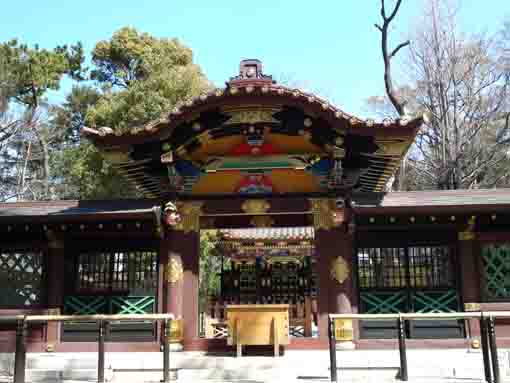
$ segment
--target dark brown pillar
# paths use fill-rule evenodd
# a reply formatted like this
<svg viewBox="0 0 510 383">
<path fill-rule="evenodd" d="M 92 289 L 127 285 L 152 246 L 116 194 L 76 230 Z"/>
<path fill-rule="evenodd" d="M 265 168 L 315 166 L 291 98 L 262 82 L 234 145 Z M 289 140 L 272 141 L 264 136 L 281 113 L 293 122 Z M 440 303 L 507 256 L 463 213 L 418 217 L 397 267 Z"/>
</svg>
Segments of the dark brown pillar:
<svg viewBox="0 0 510 383">
<path fill-rule="evenodd" d="M 344 209 L 338 212 L 341 217 L 339 222 L 335 222 L 333 218 L 335 204 L 330 200 L 311 200 L 311 206 L 314 213 L 315 239 L 316 252 L 318 257 L 317 263 L 319 279 L 319 295 L 318 300 L 319 322 L 319 336 L 321 340 L 327 341 L 328 313 L 351 313 L 357 310 L 356 295 L 354 290 L 353 267 L 353 240 L 349 230 L 349 209 Z"/>
<path fill-rule="evenodd" d="M 481 290 L 480 277 L 479 248 L 479 243 L 475 237 L 475 233 L 471 232 L 461 232 L 459 235 L 457 260 L 459 264 L 461 280 L 461 293 L 465 306 L 465 311 L 480 311 L 479 305 L 481 301 L 480 288 Z M 467 320 L 466 324 L 467 335 L 471 337 L 479 337 L 480 333 L 479 320 Z"/>
<path fill-rule="evenodd" d="M 353 242 L 351 236 L 345 232 L 344 226 L 328 230 L 318 229 L 315 234 L 316 251 L 318 255 L 319 293 L 318 309 L 320 314 L 319 317 L 319 337 L 326 340 L 327 334 L 327 313 L 353 313 L 353 303 L 355 296 L 353 281 L 353 267 L 352 263 L 353 255 Z"/>
<path fill-rule="evenodd" d="M 163 241 L 163 245 L 166 257 L 165 271 L 166 270 L 164 283 L 166 288 L 166 311 L 174 314 L 176 319 L 183 319 L 183 274 L 184 276 L 182 257 L 183 252 L 187 251 L 185 244 L 183 241 L 183 233 L 178 231 L 171 231 Z"/>
<path fill-rule="evenodd" d="M 188 343 L 198 336 L 198 301 L 199 279 L 199 236 L 198 232 L 192 231 L 186 232 L 178 230 L 172 230 L 168 234 L 162 246 L 167 255 L 165 282 L 166 290 L 166 310 L 174 314 L 176 319 L 182 319 L 184 333 L 183 340 L 184 344 Z"/>
<path fill-rule="evenodd" d="M 65 273 L 64 266 L 64 241 L 53 239 L 48 242 L 47 263 L 46 261 L 47 273 L 47 291 L 48 313 L 52 315 L 60 315 L 63 307 L 64 291 L 64 277 Z M 60 330 L 61 324 L 58 322 L 50 322 L 47 326 L 47 349 L 50 350 L 54 347 L 56 343 L 60 342 Z"/>
</svg>

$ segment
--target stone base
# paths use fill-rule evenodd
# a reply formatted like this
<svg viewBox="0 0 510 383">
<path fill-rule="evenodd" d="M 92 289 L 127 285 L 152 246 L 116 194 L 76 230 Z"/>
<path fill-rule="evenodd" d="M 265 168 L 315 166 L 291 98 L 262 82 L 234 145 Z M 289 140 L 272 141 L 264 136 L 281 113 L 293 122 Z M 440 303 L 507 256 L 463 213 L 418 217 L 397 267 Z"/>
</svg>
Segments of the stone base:
<svg viewBox="0 0 510 383">
<path fill-rule="evenodd" d="M 347 350 L 354 350 L 356 347 L 353 341 L 342 341 L 336 343 L 336 348 L 338 351 Z"/>
</svg>

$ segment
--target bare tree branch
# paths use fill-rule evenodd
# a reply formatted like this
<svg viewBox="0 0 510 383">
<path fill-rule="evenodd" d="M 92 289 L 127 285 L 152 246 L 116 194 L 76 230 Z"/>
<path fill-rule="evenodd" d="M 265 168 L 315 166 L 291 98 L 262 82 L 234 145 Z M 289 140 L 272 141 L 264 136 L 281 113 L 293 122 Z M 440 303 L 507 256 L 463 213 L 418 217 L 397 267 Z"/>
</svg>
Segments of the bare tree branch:
<svg viewBox="0 0 510 383">
<path fill-rule="evenodd" d="M 410 41 L 408 40 L 404 42 L 399 44 L 391 53 L 390 56 L 390 58 L 393 58 L 400 50 L 401 49 L 405 47 L 410 45 Z"/>
<path fill-rule="evenodd" d="M 403 0 L 398 0 L 394 8 L 389 17 L 386 16 L 385 1 L 381 0 L 381 15 L 383 22 L 382 26 L 375 25 L 377 29 L 381 32 L 381 47 L 385 70 L 384 71 L 384 77 L 386 92 L 389 99 L 399 115 L 399 116 L 403 116 L 406 114 L 405 109 L 405 102 L 401 101 L 397 95 L 393 82 L 391 71 L 391 60 L 398 52 L 402 48 L 410 44 L 409 40 L 400 44 L 389 54 L 388 39 L 388 30 L 392 21 L 396 16 Z"/>
<path fill-rule="evenodd" d="M 441 0 L 428 0 L 425 5 L 423 22 L 417 23 L 417 29 L 410 40 L 414 42 L 408 52 L 404 68 L 410 83 L 405 87 L 394 90 L 391 75 L 391 59 L 402 52 L 409 44 L 407 40 L 388 52 L 388 22 L 395 19 L 402 2 L 395 0 L 390 14 L 388 1 L 381 0 L 381 22 L 375 26 L 381 33 L 381 46 L 385 67 L 386 98 L 379 100 L 379 108 L 394 108 L 399 114 L 398 103 L 406 99 L 405 108 L 417 113 L 427 113 L 429 118 L 418 134 L 407 161 L 409 177 L 405 189 L 411 185 L 420 189 L 438 188 L 445 189 L 491 187 L 510 182 L 510 122 L 510 77 L 507 65 L 503 65 L 501 56 L 510 51 L 502 51 L 501 47 L 510 46 L 509 34 L 504 42 L 500 36 L 472 35 L 459 32 L 456 16 L 457 9 L 450 6 L 449 2 Z"/>
</svg>

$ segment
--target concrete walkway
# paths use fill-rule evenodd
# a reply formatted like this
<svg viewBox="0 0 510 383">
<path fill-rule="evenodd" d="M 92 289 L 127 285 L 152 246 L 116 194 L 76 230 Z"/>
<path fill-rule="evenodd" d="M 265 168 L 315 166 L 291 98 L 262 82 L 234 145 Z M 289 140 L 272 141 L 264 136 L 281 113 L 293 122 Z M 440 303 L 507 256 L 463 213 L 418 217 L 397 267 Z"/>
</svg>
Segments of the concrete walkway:
<svg viewBox="0 0 510 383">
<path fill-rule="evenodd" d="M 217 382 L 256 383 L 291 382 L 300 383 L 329 382 L 329 355 L 327 350 L 320 351 L 289 351 L 279 358 L 250 356 L 239 358 L 222 355 L 212 356 L 197 352 L 171 352 L 171 368 L 177 371 L 177 383 L 210 383 Z M 452 350 L 408 350 L 408 367 L 409 381 L 417 383 L 474 383 L 483 382 L 483 367 L 481 351 L 475 350 L 450 349 Z M 32 353 L 27 355 L 26 382 L 50 382 L 54 383 L 95 382 L 97 375 L 97 353 L 92 353 Z M 337 361 L 339 382 L 374 382 L 389 383 L 398 382 L 399 358 L 397 350 L 355 350 L 337 352 Z M 129 383 L 158 382 L 162 379 L 162 353 L 122 353 L 112 352 L 106 354 L 106 365 L 105 377 L 112 383 Z M 11 382 L 14 367 L 13 354 L 0 354 L 0 383 Z M 509 350 L 498 350 L 502 382 L 510 382 L 510 373 Z M 9 374 L 1 375 L 2 370 Z"/>
</svg>

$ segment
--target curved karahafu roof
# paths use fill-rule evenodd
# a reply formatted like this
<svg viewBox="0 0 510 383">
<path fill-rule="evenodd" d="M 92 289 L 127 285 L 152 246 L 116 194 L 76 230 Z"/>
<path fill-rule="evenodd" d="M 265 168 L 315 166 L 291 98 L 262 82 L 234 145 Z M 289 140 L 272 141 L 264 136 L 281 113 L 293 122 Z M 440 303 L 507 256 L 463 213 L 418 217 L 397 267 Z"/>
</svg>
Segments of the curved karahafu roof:
<svg viewBox="0 0 510 383">
<path fill-rule="evenodd" d="M 231 79 L 223 89 L 216 89 L 179 105 L 159 119 L 144 126 L 134 127 L 129 132 L 117 132 L 109 128 L 85 128 L 84 132 L 107 156 L 123 174 L 142 189 L 147 196 L 164 197 L 168 195 L 192 195 L 198 197 L 205 195 L 323 193 L 344 194 L 353 190 L 362 192 L 381 191 L 395 171 L 423 122 L 422 118 L 377 121 L 361 119 L 346 113 L 323 99 L 311 93 L 277 84 L 270 77 L 262 73 L 262 64 L 257 60 L 245 60 L 241 62 L 239 75 Z"/>
</svg>

